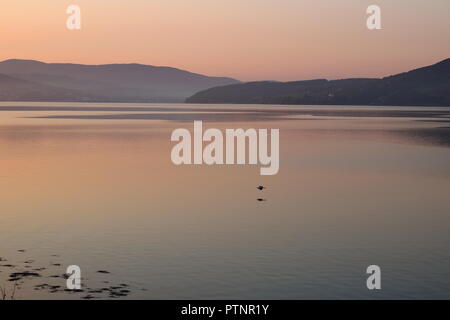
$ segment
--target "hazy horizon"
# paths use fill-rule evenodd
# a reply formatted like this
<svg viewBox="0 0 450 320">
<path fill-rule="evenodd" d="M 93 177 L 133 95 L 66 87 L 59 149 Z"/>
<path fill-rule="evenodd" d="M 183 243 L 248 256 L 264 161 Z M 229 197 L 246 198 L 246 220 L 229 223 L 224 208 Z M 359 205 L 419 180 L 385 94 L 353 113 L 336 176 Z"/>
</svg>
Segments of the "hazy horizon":
<svg viewBox="0 0 450 320">
<path fill-rule="evenodd" d="M 15 59 L 31 59 L 51 63 L 101 64 L 124 63 L 136 63 L 158 66 L 167 66 L 210 76 L 230 77 L 244 81 L 271 80 L 288 81 L 319 78 L 333 79 L 359 77 L 378 78 L 436 63 L 450 56 L 450 22 L 448 18 L 450 3 L 444 0 L 426 1 L 422 0 L 376 1 L 382 11 L 382 30 L 369 31 L 366 27 L 366 8 L 373 2 L 350 0 L 339 3 L 327 0 L 281 1 L 270 0 L 226 1 L 202 2 L 191 0 L 154 1 L 150 2 L 139 0 L 129 1 L 124 8 L 118 0 L 99 0 L 95 2 L 84 0 L 55 2 L 50 0 L 30 1 L 25 5 L 17 1 L 5 0 L 0 14 L 2 45 L 0 60 Z M 66 9 L 72 3 L 81 7 L 82 30 L 71 31 L 66 28 Z"/>
<path fill-rule="evenodd" d="M 189 70 L 181 68 L 176 66 L 163 65 L 145 64 L 147 63 L 127 62 L 103 63 L 90 64 L 88 63 L 80 63 L 71 61 L 59 62 L 45 61 L 29 58 L 17 59 L 19 58 L 7 58 L 9 59 L 0 60 L 0 63 L 12 60 L 25 61 L 31 61 L 43 63 L 48 64 L 68 64 L 88 66 L 113 65 L 125 65 L 129 64 L 130 65 L 134 64 L 152 66 L 152 67 L 169 68 L 176 69 L 189 72 L 191 73 L 203 75 L 211 77 L 227 77 L 227 76 L 218 75 L 212 74 L 203 74 L 198 72 L 194 70 Z M 270 79 L 244 80 L 236 78 L 228 77 L 239 81 L 245 82 L 258 81 L 287 81 L 285 82 L 294 81 L 298 81 L 319 79 L 320 78 L 302 79 L 283 80 L 275 79 Z M 407 72 L 416 69 L 433 65 L 440 62 L 444 60 L 450 59 L 450 55 L 449 57 L 438 61 L 432 62 L 426 65 L 415 66 L 411 69 L 400 71 L 399 73 Z M 357 77 L 347 77 L 350 78 L 381 78 L 390 76 L 395 74 L 387 74 L 376 77 L 363 77 L 365 76 Z M 335 78 L 325 77 L 320 79 L 335 80 L 344 79 L 342 78 Z"/>
</svg>

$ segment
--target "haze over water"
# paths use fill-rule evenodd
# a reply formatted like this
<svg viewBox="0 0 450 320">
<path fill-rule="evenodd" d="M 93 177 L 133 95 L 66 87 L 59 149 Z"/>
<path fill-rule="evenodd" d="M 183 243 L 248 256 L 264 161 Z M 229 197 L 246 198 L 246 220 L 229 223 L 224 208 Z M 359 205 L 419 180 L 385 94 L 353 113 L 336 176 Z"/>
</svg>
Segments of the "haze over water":
<svg viewBox="0 0 450 320">
<path fill-rule="evenodd" d="M 105 280 L 127 283 L 131 286 L 130 298 L 163 299 L 296 299 L 449 298 L 450 278 L 450 108 L 406 107 L 266 106 L 49 103 L 1 102 L 0 107 L 0 256 L 17 267 L 0 267 L 0 284 L 6 284 L 10 273 L 21 269 L 28 258 L 60 275 L 71 264 L 80 265 L 85 283 L 98 287 Z M 280 128 L 280 172 L 274 176 L 260 176 L 259 166 L 174 166 L 170 159 L 172 130 L 182 127 L 192 130 L 194 120 L 203 120 L 203 128 Z M 46 282 L 65 286 L 65 279 L 27 279 L 16 293 L 16 298 L 78 298 L 63 292 L 54 293 L 34 290 L 34 285 Z M 382 272 L 382 290 L 375 292 L 366 289 L 366 267 L 373 264 L 380 265 Z M 255 188 L 261 184 L 269 187 L 262 192 Z M 98 270 L 110 271 L 108 279 Z M 259 197 L 267 198 L 266 202 L 256 202 Z"/>
</svg>

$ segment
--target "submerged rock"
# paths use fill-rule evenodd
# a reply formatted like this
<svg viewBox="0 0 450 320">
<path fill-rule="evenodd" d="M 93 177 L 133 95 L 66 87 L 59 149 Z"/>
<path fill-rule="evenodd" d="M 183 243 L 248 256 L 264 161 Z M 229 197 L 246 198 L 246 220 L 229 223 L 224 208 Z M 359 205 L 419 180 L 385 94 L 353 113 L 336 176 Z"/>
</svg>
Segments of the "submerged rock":
<svg viewBox="0 0 450 320">
<path fill-rule="evenodd" d="M 21 280 L 26 277 L 41 277 L 40 273 L 32 272 L 24 271 L 26 272 L 15 272 L 10 274 L 10 279 L 7 280 L 10 281 L 16 281 Z"/>
</svg>

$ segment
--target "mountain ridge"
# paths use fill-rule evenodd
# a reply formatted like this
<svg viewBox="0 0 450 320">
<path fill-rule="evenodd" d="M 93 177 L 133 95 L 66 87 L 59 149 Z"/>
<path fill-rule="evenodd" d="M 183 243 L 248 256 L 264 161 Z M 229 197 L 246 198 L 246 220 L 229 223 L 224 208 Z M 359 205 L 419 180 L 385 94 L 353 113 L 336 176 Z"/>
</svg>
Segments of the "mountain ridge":
<svg viewBox="0 0 450 320">
<path fill-rule="evenodd" d="M 51 101 L 82 101 L 105 102 L 182 102 L 188 97 L 201 90 L 221 85 L 239 83 L 235 79 L 224 77 L 212 77 L 176 68 L 163 66 L 155 66 L 135 63 L 90 65 L 70 63 L 48 63 L 34 60 L 9 59 L 0 62 L 0 73 L 15 79 L 31 82 L 37 85 L 46 86 L 49 91 L 43 96 Z M 10 88 L 4 83 L 0 88 L 0 100 L 33 100 L 42 101 L 43 95 L 27 92 L 28 86 Z M 51 87 L 60 88 L 51 96 Z"/>
<path fill-rule="evenodd" d="M 333 80 L 319 79 L 283 82 L 263 81 L 234 84 L 212 88 L 201 91 L 186 99 L 186 103 L 225 103 L 258 104 L 329 105 L 391 105 L 450 106 L 450 57 L 430 66 L 422 67 L 405 72 L 381 78 L 354 78 Z"/>
</svg>

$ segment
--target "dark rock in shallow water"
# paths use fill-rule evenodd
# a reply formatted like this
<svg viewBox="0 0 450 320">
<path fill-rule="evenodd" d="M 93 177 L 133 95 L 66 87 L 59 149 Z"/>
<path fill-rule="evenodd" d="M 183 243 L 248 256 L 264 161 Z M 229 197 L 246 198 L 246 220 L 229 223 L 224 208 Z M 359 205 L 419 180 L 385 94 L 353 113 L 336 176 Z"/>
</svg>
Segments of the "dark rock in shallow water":
<svg viewBox="0 0 450 320">
<path fill-rule="evenodd" d="M 50 285 L 45 283 L 43 284 L 35 285 L 34 290 L 48 290 L 48 292 L 52 293 L 56 293 L 60 291 L 61 286 L 57 285 Z"/>
<path fill-rule="evenodd" d="M 85 291 L 82 289 L 64 289 L 65 292 L 74 293 L 80 293 Z"/>
<path fill-rule="evenodd" d="M 32 270 L 34 271 L 42 271 L 46 269 L 45 267 L 40 267 L 42 268 L 36 268 Z"/>
<path fill-rule="evenodd" d="M 104 291 L 101 289 L 91 289 L 93 290 L 88 290 L 88 293 L 101 293 Z"/>
<path fill-rule="evenodd" d="M 30 272 L 27 271 L 23 272 L 15 272 L 10 274 L 10 278 L 15 278 L 32 277 L 41 277 L 41 275 L 35 272 Z"/>
<path fill-rule="evenodd" d="M 5 265 L 0 265 L 0 266 L 4 267 L 8 267 L 13 268 L 17 266 L 10 264 L 3 264 Z"/>
<path fill-rule="evenodd" d="M 118 292 L 111 292 L 109 296 L 109 297 L 114 298 L 123 297 L 127 296 L 127 294 Z"/>
<path fill-rule="evenodd" d="M 49 289 L 51 286 L 49 284 L 45 283 L 41 284 L 39 284 L 34 286 L 34 290 L 40 290 Z"/>
<path fill-rule="evenodd" d="M 18 265 L 8 264 L 0 265 L 0 267 L 17 268 L 24 268 L 22 269 L 13 269 L 8 271 L 9 277 L 7 280 L 13 282 L 15 287 L 20 290 L 22 284 L 32 285 L 29 289 L 34 290 L 38 296 L 43 293 L 53 294 L 55 293 L 68 294 L 76 294 L 75 298 L 84 299 L 98 299 L 119 298 L 128 296 L 131 292 L 131 286 L 125 283 L 116 284 L 113 282 L 107 280 L 107 274 L 112 273 L 106 270 L 98 270 L 97 273 L 105 274 L 106 279 L 101 281 L 103 283 L 111 284 L 111 287 L 98 288 L 85 286 L 81 289 L 70 290 L 60 283 L 61 280 L 57 280 L 59 283 L 46 283 L 34 284 L 36 283 L 25 281 L 29 279 L 40 278 L 50 281 L 51 278 L 55 279 L 59 278 L 68 279 L 71 275 L 65 273 L 61 274 L 53 272 L 53 267 L 58 267 L 62 265 L 62 263 L 49 261 L 49 267 L 37 267 L 34 265 L 35 260 L 30 259 L 23 261 Z M 48 270 L 53 273 L 41 275 L 39 271 Z M 0 258 L 0 261 L 7 261 L 3 258 Z M 82 280 L 88 280 L 87 278 L 83 277 Z M 85 293 L 82 295 L 78 295 L 78 293 Z"/>
</svg>

